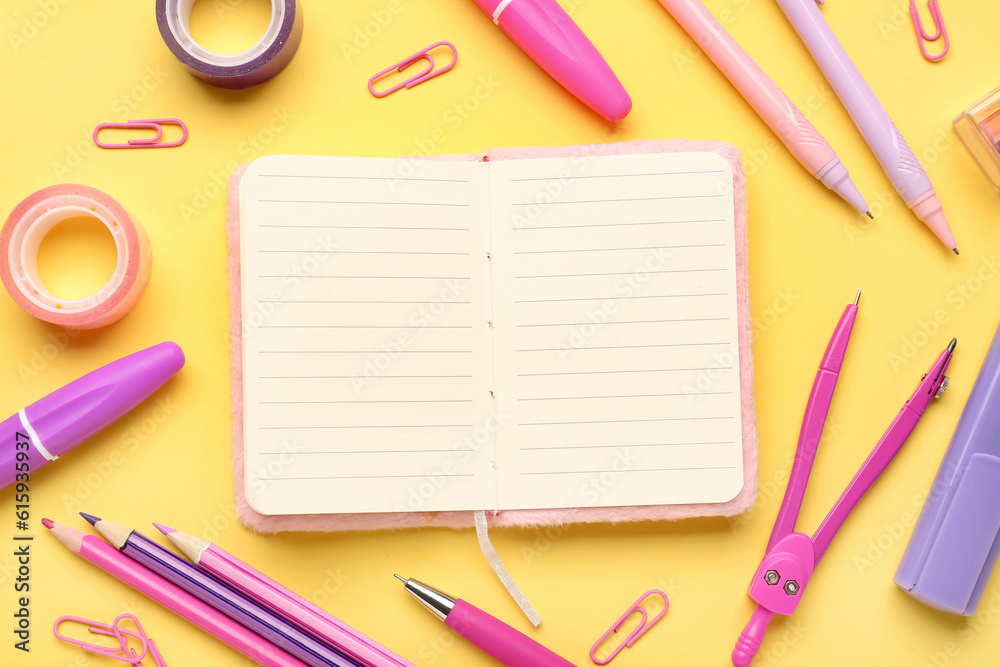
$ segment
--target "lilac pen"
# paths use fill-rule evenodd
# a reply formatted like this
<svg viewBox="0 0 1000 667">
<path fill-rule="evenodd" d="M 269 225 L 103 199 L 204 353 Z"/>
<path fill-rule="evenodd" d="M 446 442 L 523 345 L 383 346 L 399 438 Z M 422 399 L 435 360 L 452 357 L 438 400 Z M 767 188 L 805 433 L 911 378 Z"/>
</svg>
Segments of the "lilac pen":
<svg viewBox="0 0 1000 667">
<path fill-rule="evenodd" d="M 610 121 L 620 121 L 630 112 L 632 103 L 628 94 L 601 54 L 572 19 L 555 0 L 475 0 L 476 4 L 530 57 L 556 81 L 592 109 Z"/>
<path fill-rule="evenodd" d="M 174 342 L 164 342 L 115 361 L 76 380 L 21 410 L 0 424 L 0 488 L 4 488 L 16 481 L 27 481 L 39 468 L 56 459 L 102 430 L 137 406 L 177 373 L 184 364 L 184 354 Z"/>
<path fill-rule="evenodd" d="M 937 237 L 945 246 L 958 254 L 956 243 L 930 179 L 871 88 L 836 37 L 817 5 L 817 0 L 776 0 L 803 41 L 853 120 L 895 188 L 913 212 Z"/>
<path fill-rule="evenodd" d="M 507 667 L 575 667 L 571 663 L 522 633 L 469 603 L 452 597 L 424 583 L 394 575 L 403 582 L 407 591 L 440 619 L 450 628 Z"/>
</svg>

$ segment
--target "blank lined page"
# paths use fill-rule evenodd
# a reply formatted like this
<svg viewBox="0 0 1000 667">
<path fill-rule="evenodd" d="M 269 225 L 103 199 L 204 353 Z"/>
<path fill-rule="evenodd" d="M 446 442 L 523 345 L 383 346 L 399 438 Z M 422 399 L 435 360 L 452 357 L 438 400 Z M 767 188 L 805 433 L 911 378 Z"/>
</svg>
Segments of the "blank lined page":
<svg viewBox="0 0 1000 667">
<path fill-rule="evenodd" d="M 727 161 L 711 153 L 656 154 L 490 162 L 495 381 L 499 414 L 505 414 L 509 424 L 497 438 L 498 502 L 503 509 L 557 508 L 725 502 L 736 496 L 743 484 L 734 229 L 733 175 Z"/>
<path fill-rule="evenodd" d="M 485 216 L 485 166 L 477 163 L 425 161 L 416 167 L 404 160 L 270 155 L 251 164 L 242 183 L 242 247 L 246 494 L 251 505 L 263 514 L 285 514 L 480 509 L 495 506 L 491 421 L 488 282 Z"/>
</svg>

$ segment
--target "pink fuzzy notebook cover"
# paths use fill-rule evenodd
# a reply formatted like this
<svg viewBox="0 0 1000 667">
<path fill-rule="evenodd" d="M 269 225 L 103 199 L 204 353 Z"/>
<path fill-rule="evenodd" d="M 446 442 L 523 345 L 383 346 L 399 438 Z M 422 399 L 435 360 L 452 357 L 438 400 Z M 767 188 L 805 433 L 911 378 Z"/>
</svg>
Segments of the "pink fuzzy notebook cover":
<svg viewBox="0 0 1000 667">
<path fill-rule="evenodd" d="M 574 523 L 667 520 L 704 516 L 732 516 L 750 509 L 756 497 L 757 475 L 757 438 L 754 406 L 748 264 L 747 211 L 747 188 L 739 150 L 732 145 L 720 142 L 671 139 L 554 147 L 497 148 L 488 152 L 489 161 L 538 158 L 678 152 L 713 152 L 724 158 L 733 166 L 736 238 L 737 304 L 744 474 L 744 486 L 737 496 L 725 503 L 502 511 L 488 513 L 489 525 L 527 527 L 558 525 Z M 246 165 L 235 170 L 231 177 L 227 209 L 227 225 L 230 298 L 230 337 L 232 372 L 233 479 L 237 517 L 244 526 L 262 533 L 289 531 L 321 531 L 325 532 L 401 528 L 428 526 L 466 528 L 474 525 L 473 511 L 286 515 L 262 515 L 250 506 L 245 496 L 243 386 L 239 186 Z M 474 161 L 484 158 L 479 155 L 439 156 L 435 159 Z"/>
</svg>

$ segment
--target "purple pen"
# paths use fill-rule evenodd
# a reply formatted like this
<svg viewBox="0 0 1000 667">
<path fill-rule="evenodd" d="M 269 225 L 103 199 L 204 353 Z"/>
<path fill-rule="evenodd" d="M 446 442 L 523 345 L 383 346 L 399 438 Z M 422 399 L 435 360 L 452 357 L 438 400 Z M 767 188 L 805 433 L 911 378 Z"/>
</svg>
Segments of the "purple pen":
<svg viewBox="0 0 1000 667">
<path fill-rule="evenodd" d="M 137 406 L 177 373 L 184 364 L 185 358 L 179 346 L 172 342 L 164 342 L 115 361 L 72 382 L 23 409 L 0 424 L 0 488 L 4 488 L 16 481 L 25 482 L 39 468 L 56 459 L 102 430 Z"/>
</svg>

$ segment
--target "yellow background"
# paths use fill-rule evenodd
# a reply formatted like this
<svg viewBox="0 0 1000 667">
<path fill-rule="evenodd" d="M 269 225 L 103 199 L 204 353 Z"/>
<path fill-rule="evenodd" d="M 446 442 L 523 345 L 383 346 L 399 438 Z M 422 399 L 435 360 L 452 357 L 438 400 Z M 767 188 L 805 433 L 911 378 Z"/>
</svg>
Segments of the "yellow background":
<svg viewBox="0 0 1000 667">
<path fill-rule="evenodd" d="M 150 401 L 32 479 L 31 654 L 13 650 L 13 490 L 0 497 L 0 661 L 4 665 L 112 665 L 54 641 L 49 627 L 60 613 L 108 620 L 126 609 L 138 613 L 171 665 L 243 665 L 248 661 L 72 555 L 40 528 L 43 515 L 82 528 L 81 510 L 150 532 L 153 519 L 215 541 L 423 667 L 494 664 L 423 611 L 391 576 L 393 572 L 426 580 L 483 607 L 583 666 L 590 645 L 643 590 L 662 586 L 672 603 L 665 619 L 614 665 L 723 665 L 753 606 L 743 591 L 760 558 L 780 501 L 806 398 L 820 356 L 843 306 L 863 287 L 862 309 L 798 526 L 811 533 L 941 348 L 958 336 L 951 386 L 835 540 L 794 617 L 773 623 L 757 665 L 994 665 L 1000 648 L 1000 580 L 994 577 L 974 620 L 933 612 L 902 593 L 890 581 L 1000 317 L 996 256 L 998 197 L 951 130 L 953 116 L 997 85 L 1000 15 L 989 0 L 942 1 L 954 49 L 942 63 L 930 64 L 919 57 L 904 0 L 829 3 L 823 12 L 925 165 L 943 201 L 963 255 L 955 258 L 913 217 L 895 192 L 776 4 L 766 0 L 709 0 L 709 7 L 831 141 L 872 207 L 876 222 L 861 217 L 807 174 L 655 0 L 576 0 L 563 3 L 617 72 L 634 99 L 634 111 L 612 128 L 558 87 L 468 0 L 301 0 L 306 25 L 300 50 L 289 68 L 269 83 L 240 93 L 215 89 L 192 78 L 166 49 L 156 28 L 152 1 L 6 0 L 0 19 L 0 117 L 4 122 L 0 168 L 0 210 L 9 211 L 30 192 L 54 183 L 85 183 L 113 195 L 146 227 L 154 250 L 153 275 L 145 296 L 130 315 L 110 327 L 76 335 L 33 319 L 0 293 L 0 417 L 5 417 L 83 373 L 150 344 L 174 339 L 188 355 L 184 370 Z M 733 519 L 492 531 L 497 550 L 545 620 L 533 631 L 484 562 L 471 531 L 432 529 L 359 534 L 258 536 L 235 523 L 231 485 L 227 290 L 223 180 L 229 166 L 269 152 L 375 156 L 482 151 L 495 146 L 552 145 L 666 137 L 723 140 L 741 147 L 749 176 L 750 260 L 761 488 L 754 512 Z M 364 89 L 369 75 L 437 40 L 453 40 L 460 53 L 456 70 L 421 86 L 378 101 Z M 182 149 L 102 152 L 89 137 L 98 122 L 167 116 L 185 119 L 192 134 Z M 268 10 L 265 0 L 200 0 L 195 29 L 216 49 L 243 45 L 262 29 Z M 455 105 L 475 108 L 453 123 Z M 101 248 L 101 239 L 85 239 L 81 249 Z"/>
</svg>

